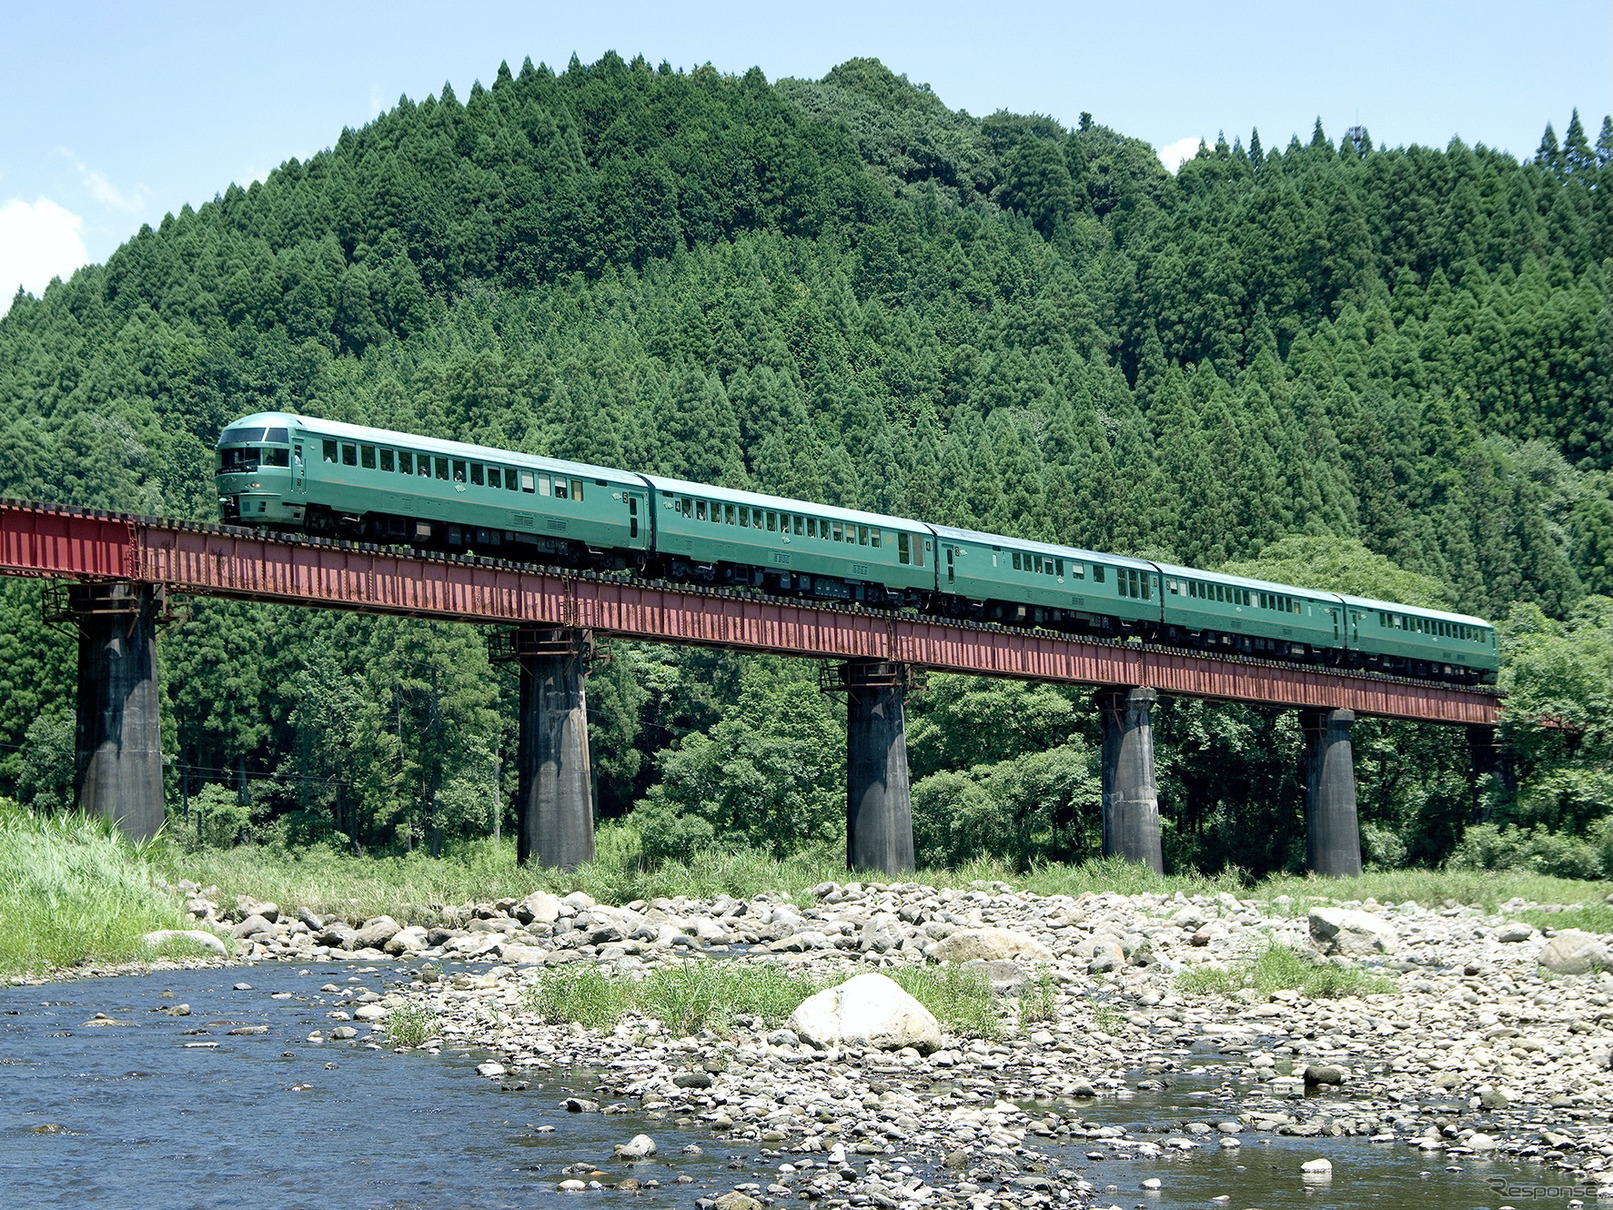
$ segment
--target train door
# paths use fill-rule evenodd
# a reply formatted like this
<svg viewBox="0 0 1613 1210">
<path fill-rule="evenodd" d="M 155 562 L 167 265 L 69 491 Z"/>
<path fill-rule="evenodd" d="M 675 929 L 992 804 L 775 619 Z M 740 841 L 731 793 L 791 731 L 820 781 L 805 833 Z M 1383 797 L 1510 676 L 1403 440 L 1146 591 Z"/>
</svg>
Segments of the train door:
<svg viewBox="0 0 1613 1210">
<path fill-rule="evenodd" d="M 292 457 L 293 479 L 293 490 L 299 494 L 305 491 L 305 465 L 303 453 L 303 446 L 300 442 L 294 444 Z"/>
<path fill-rule="evenodd" d="M 629 539 L 637 539 L 639 535 L 639 501 L 636 495 L 629 492 L 626 496 L 629 514 Z"/>
</svg>

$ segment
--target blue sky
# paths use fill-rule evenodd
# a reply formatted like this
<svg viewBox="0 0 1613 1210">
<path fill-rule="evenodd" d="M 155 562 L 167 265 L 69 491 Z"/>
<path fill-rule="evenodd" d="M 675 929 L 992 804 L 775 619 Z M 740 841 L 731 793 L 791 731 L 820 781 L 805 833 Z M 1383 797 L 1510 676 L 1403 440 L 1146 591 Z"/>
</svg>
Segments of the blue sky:
<svg viewBox="0 0 1613 1210">
<path fill-rule="evenodd" d="M 957 108 L 1045 113 L 1072 125 L 1081 113 L 1163 148 L 1259 129 L 1266 145 L 1308 134 L 1318 115 L 1333 139 L 1359 120 L 1378 143 L 1443 145 L 1454 135 L 1529 156 L 1549 120 L 1561 134 L 1576 105 L 1593 138 L 1613 99 L 1613 6 L 1606 0 L 1558 0 L 1542 6 L 1474 0 L 1464 3 L 1091 3 L 718 3 L 326 3 L 220 4 L 71 3 L 11 5 L 0 52 L 0 309 L 21 283 L 38 293 L 51 275 L 103 259 L 142 224 L 330 145 L 344 125 L 360 126 L 405 94 L 418 99 L 450 80 L 462 97 L 474 79 L 491 80 L 502 58 L 518 69 L 523 56 L 562 69 L 574 52 L 586 63 L 610 49 L 685 68 L 706 62 L 733 73 L 758 65 L 768 77 L 817 77 L 852 55 L 874 55 Z"/>
</svg>

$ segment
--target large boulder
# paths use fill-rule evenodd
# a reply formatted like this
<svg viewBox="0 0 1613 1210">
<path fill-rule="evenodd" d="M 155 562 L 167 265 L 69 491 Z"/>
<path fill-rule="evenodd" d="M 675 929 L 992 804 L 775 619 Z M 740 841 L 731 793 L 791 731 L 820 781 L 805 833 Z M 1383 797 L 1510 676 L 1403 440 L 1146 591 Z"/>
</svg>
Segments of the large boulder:
<svg viewBox="0 0 1613 1210">
<path fill-rule="evenodd" d="M 1053 953 L 1036 938 L 1021 932 L 1000 928 L 960 929 L 926 947 L 925 954 L 936 961 L 964 962 L 974 960 L 991 961 L 1014 958 L 1036 961 L 1052 961 Z"/>
<path fill-rule="evenodd" d="M 428 947 L 427 930 L 420 926 L 408 926 L 399 930 L 380 947 L 389 955 L 400 956 L 409 953 L 422 951 Z"/>
<path fill-rule="evenodd" d="M 1310 909 L 1308 922 L 1311 941 L 1325 954 L 1357 957 L 1395 953 L 1399 943 L 1398 934 L 1388 922 L 1370 913 L 1351 909 L 1318 907 Z"/>
<path fill-rule="evenodd" d="M 899 918 L 894 913 L 877 912 L 861 925 L 858 949 L 862 952 L 882 953 L 900 947 L 904 935 Z"/>
<path fill-rule="evenodd" d="M 534 892 L 519 902 L 512 913 L 517 920 L 524 924 L 538 923 L 551 924 L 558 918 L 561 904 L 559 898 L 550 893 L 541 890 Z"/>
<path fill-rule="evenodd" d="M 402 930 L 397 921 L 388 915 L 383 915 L 369 920 L 358 930 L 352 939 L 350 949 L 380 949 Z"/>
<path fill-rule="evenodd" d="M 924 1054 L 940 1049 L 943 1037 L 937 1020 L 926 1008 L 887 976 L 868 972 L 803 1000 L 786 1023 L 801 1039 L 820 1049 L 841 1046 L 858 1046 L 889 1050 L 913 1047 Z"/>
<path fill-rule="evenodd" d="M 1561 974 L 1582 974 L 1593 970 L 1613 968 L 1613 957 L 1599 937 L 1576 929 L 1564 929 L 1556 932 L 1540 954 L 1540 964 L 1553 972 Z"/>
<path fill-rule="evenodd" d="M 237 939 L 245 939 L 263 933 L 273 934 L 274 930 L 273 924 L 263 916 L 255 913 L 249 915 L 233 928 L 232 933 Z"/>
</svg>

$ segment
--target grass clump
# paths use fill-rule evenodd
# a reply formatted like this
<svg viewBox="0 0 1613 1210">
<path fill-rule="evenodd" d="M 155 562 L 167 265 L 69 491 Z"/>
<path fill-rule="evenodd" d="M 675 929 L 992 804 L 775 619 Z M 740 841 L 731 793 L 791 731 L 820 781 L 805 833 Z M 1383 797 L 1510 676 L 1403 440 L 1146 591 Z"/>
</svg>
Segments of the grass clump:
<svg viewBox="0 0 1613 1210">
<path fill-rule="evenodd" d="M 1539 903 L 1575 904 L 1600 902 L 1607 893 L 1607 883 L 1556 877 L 1525 870 L 1406 869 L 1368 872 L 1355 877 L 1321 880 L 1311 877 L 1274 874 L 1239 896 L 1269 901 L 1285 894 L 1293 901 L 1282 910 L 1294 915 L 1304 915 L 1313 904 L 1375 899 L 1381 903 L 1415 901 L 1426 906 L 1439 906 L 1447 901 L 1480 906 L 1493 913 L 1501 903 L 1516 897 Z"/>
<path fill-rule="evenodd" d="M 1392 979 L 1326 963 L 1316 962 L 1309 954 L 1274 941 L 1252 960 L 1221 968 L 1202 966 L 1181 971 L 1175 980 L 1178 989 L 1190 994 L 1231 996 L 1248 987 L 1266 996 L 1280 990 L 1293 990 L 1313 1000 L 1396 992 L 1398 988 Z"/>
<path fill-rule="evenodd" d="M 996 995 L 987 979 L 951 962 L 933 966 L 902 966 L 886 971 L 893 980 L 931 1012 L 946 1031 L 954 1034 L 992 1039 L 1000 1038 L 1002 1031 L 1001 1015 Z"/>
<path fill-rule="evenodd" d="M 38 974 L 91 961 L 124 961 L 154 955 L 141 941 L 147 931 L 190 928 L 174 896 L 161 890 L 141 852 L 105 821 L 73 813 L 35 816 L 6 799 L 0 801 L 0 976 Z M 191 942 L 173 942 L 161 948 L 162 955 L 192 956 L 203 952 Z"/>
<path fill-rule="evenodd" d="M 695 962 L 656 969 L 643 978 L 605 974 L 593 967 L 562 967 L 545 970 L 522 991 L 526 1008 L 548 1024 L 578 1023 L 587 1028 L 610 1029 L 630 1013 L 660 1021 L 677 1036 L 688 1036 L 705 1030 L 726 1034 L 737 1017 L 759 1017 L 768 1025 L 780 1023 L 806 998 L 822 988 L 815 980 L 788 974 L 773 966 L 748 966 L 730 963 Z"/>
<path fill-rule="evenodd" d="M 1022 1028 L 1037 1023 L 1053 1022 L 1057 1016 L 1057 981 L 1049 970 L 1044 966 L 1038 968 L 1035 979 L 1022 990 L 1019 1002 L 1019 1018 Z"/>
<path fill-rule="evenodd" d="M 418 1047 L 428 1040 L 438 1036 L 439 1027 L 436 1015 L 424 1005 L 412 1001 L 390 1011 L 385 1020 L 385 1032 L 395 1046 L 409 1048 Z"/>
</svg>

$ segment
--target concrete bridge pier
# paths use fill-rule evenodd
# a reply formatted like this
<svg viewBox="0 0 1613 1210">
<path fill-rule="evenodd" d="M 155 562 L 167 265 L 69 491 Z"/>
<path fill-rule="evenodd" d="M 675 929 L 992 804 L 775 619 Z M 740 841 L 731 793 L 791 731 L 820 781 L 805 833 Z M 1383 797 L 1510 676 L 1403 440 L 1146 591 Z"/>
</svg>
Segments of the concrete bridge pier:
<svg viewBox="0 0 1613 1210">
<path fill-rule="evenodd" d="M 1487 814 L 1482 797 L 1482 779 L 1487 776 L 1504 777 L 1503 759 L 1499 747 L 1496 727 L 1483 725 L 1467 725 L 1466 730 L 1471 760 L 1471 771 L 1470 784 L 1473 807 L 1473 823 L 1487 823 Z"/>
<path fill-rule="evenodd" d="M 586 716 L 585 677 L 591 646 L 590 632 L 561 629 L 525 629 L 514 632 L 504 658 L 514 658 L 520 665 L 519 724 L 517 768 L 518 862 L 571 870 L 595 857 L 591 766 Z"/>
<path fill-rule="evenodd" d="M 1116 855 L 1148 866 L 1157 873 L 1163 872 L 1158 801 L 1155 784 L 1151 712 L 1158 695 L 1154 689 L 1141 687 L 1100 691 L 1097 697 L 1102 717 L 1102 851 L 1105 856 Z"/>
<path fill-rule="evenodd" d="M 143 841 L 157 834 L 164 821 L 160 712 L 156 652 L 156 622 L 161 602 L 161 590 L 150 584 L 114 582 L 73 584 L 68 588 L 65 614 L 78 628 L 77 710 L 74 790 L 77 806 L 83 813 L 110 818 L 130 840 Z"/>
<path fill-rule="evenodd" d="M 858 660 L 840 665 L 838 687 L 847 693 L 847 867 L 851 870 L 875 870 L 891 875 L 909 873 L 916 867 L 905 730 L 905 669 L 898 663 Z"/>
<path fill-rule="evenodd" d="M 1350 733 L 1356 714 L 1349 709 L 1306 709 L 1299 713 L 1306 740 L 1306 785 L 1307 869 L 1319 875 L 1348 877 L 1361 874 L 1362 866 L 1352 747 Z"/>
</svg>

